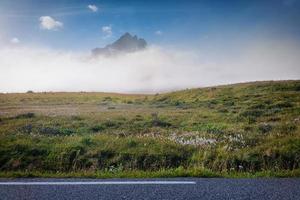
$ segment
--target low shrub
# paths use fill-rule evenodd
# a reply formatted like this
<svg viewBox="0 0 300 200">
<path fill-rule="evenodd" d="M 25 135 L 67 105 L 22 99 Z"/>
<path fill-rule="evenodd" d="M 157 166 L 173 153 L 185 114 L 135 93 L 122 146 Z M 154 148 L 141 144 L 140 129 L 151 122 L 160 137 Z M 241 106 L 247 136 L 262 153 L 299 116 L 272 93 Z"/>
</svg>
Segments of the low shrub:
<svg viewBox="0 0 300 200">
<path fill-rule="evenodd" d="M 31 118 L 34 118 L 35 116 L 35 114 L 30 112 L 28 113 L 20 114 L 14 117 L 14 119 Z"/>
<path fill-rule="evenodd" d="M 105 130 L 105 126 L 101 124 L 97 124 L 99 125 L 95 125 L 90 128 L 91 131 L 94 132 L 99 132 Z"/>
<path fill-rule="evenodd" d="M 258 130 L 261 131 L 259 132 L 264 134 L 270 132 L 273 128 L 273 126 L 267 123 L 263 123 L 259 125 L 258 128 Z"/>
<path fill-rule="evenodd" d="M 70 135 L 75 132 L 71 129 L 67 128 L 60 127 L 62 128 L 52 127 L 46 127 L 42 126 L 37 128 L 37 132 L 40 134 L 48 135 L 52 136 L 50 135 Z"/>
</svg>

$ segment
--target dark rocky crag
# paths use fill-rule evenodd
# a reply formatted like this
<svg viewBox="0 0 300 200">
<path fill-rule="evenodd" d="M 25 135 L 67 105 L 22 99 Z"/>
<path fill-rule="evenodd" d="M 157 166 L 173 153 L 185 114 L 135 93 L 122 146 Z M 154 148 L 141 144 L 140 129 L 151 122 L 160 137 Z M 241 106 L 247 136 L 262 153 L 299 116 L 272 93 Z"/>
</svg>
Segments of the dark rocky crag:
<svg viewBox="0 0 300 200">
<path fill-rule="evenodd" d="M 122 53 L 127 53 L 134 52 L 145 49 L 147 47 L 147 43 L 144 39 L 140 38 L 139 38 L 135 35 L 136 36 L 132 36 L 130 33 L 126 33 L 123 35 L 117 40 L 113 43 L 108 45 L 103 48 L 96 48 L 92 50 L 92 55 L 95 56 L 102 56 L 100 55 L 107 56 L 111 56 L 116 55 Z"/>
</svg>

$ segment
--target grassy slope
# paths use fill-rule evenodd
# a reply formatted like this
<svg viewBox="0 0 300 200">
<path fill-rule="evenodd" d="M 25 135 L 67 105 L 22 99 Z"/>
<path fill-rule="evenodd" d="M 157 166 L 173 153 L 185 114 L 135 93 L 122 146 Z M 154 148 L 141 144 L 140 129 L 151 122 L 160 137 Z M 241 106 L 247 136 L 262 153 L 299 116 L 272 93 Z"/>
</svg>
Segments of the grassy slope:
<svg viewBox="0 0 300 200">
<path fill-rule="evenodd" d="M 71 176 L 102 177 L 163 177 L 186 176 L 230 176 L 235 177 L 244 176 L 299 176 L 300 162 L 300 81 L 277 81 L 275 82 L 256 82 L 186 90 L 164 94 L 148 95 L 128 95 L 104 93 L 48 93 L 14 94 L 0 94 L 0 176 L 6 177 L 23 176 L 45 176 L 62 177 Z"/>
</svg>

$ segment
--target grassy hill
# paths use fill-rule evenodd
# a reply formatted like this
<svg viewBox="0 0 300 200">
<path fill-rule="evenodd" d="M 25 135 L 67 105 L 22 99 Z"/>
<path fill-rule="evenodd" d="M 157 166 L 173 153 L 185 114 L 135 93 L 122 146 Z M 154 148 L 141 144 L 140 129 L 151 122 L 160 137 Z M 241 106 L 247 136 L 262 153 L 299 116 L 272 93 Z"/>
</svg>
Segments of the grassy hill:
<svg viewBox="0 0 300 200">
<path fill-rule="evenodd" d="M 108 93 L 50 93 L 0 94 L 0 176 L 6 177 L 25 176 L 41 176 L 60 177 L 64 176 L 109 177 L 156 177 L 191 176 L 300 176 L 300 81 L 264 81 L 185 90 L 168 93 L 152 95 L 131 95 Z"/>
</svg>

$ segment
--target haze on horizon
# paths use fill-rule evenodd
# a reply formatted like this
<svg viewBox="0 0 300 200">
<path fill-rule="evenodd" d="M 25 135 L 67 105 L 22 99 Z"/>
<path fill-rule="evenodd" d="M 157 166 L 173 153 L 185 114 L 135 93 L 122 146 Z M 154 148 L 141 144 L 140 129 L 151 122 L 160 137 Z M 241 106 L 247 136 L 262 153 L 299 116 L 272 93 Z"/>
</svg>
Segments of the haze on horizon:
<svg viewBox="0 0 300 200">
<path fill-rule="evenodd" d="M 89 91 L 139 93 L 151 93 L 188 88 L 250 81 L 300 79 L 300 0 L 279 0 L 227 1 L 223 0 L 207 1 L 179 1 L 175 4 L 171 1 L 153 1 L 149 2 L 137 1 L 72 1 L 60 0 L 56 1 L 18 0 L 14 1 L 4 0 L 0 2 L 0 92 L 53 91 Z M 145 50 L 109 57 L 91 57 L 91 50 L 97 47 L 102 47 L 115 41 L 126 32 L 130 33 L 146 40 L 149 46 Z"/>
</svg>

